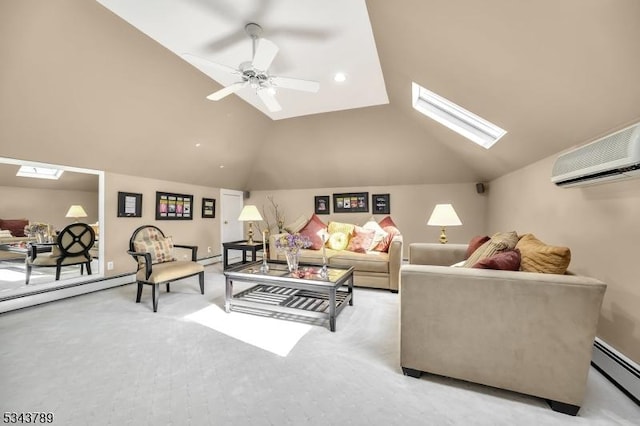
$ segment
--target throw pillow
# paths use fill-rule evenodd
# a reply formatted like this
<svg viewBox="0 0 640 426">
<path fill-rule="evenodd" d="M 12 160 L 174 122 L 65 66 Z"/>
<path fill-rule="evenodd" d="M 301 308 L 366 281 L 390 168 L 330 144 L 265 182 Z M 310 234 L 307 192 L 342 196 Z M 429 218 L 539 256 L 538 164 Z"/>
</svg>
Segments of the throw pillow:
<svg viewBox="0 0 640 426">
<path fill-rule="evenodd" d="M 472 267 L 481 260 L 492 256 L 497 253 L 507 250 L 514 249 L 518 241 L 518 237 L 515 231 L 509 232 L 499 232 L 493 235 L 490 240 L 487 241 L 476 250 L 472 254 L 465 262 L 464 267 Z"/>
<path fill-rule="evenodd" d="M 353 234 L 356 225 L 347 223 L 335 222 L 331 221 L 328 226 L 328 230 L 329 234 L 332 234 L 336 232 L 341 232 L 349 236 Z"/>
<path fill-rule="evenodd" d="M 490 240 L 490 236 L 476 236 L 471 239 L 468 246 L 465 259 L 468 259 L 481 245 Z"/>
<path fill-rule="evenodd" d="M 347 250 L 360 253 L 366 253 L 369 249 L 375 235 L 375 231 L 373 230 L 364 229 L 363 227 L 356 226 L 354 230 L 354 236 L 351 238 L 347 247 Z"/>
<path fill-rule="evenodd" d="M 383 229 L 388 226 L 392 226 L 396 228 L 397 228 L 397 226 L 391 218 L 390 216 L 386 216 L 386 217 L 382 219 L 379 223 L 379 224 Z"/>
<path fill-rule="evenodd" d="M 342 250 L 346 249 L 349 243 L 349 239 L 348 235 L 342 232 L 335 232 L 331 234 L 327 243 L 329 248 L 335 250 Z"/>
<path fill-rule="evenodd" d="M 307 223 L 300 231 L 300 235 L 307 237 L 311 243 L 310 249 L 317 250 L 321 249 L 324 243 L 322 237 L 327 226 L 317 215 L 313 214 Z"/>
<path fill-rule="evenodd" d="M 25 219 L 12 219 L 8 220 L 4 219 L 0 219 L 0 229 L 3 229 L 11 231 L 12 235 L 16 237 L 24 237 L 25 235 L 24 230 L 25 226 L 29 225 L 29 221 Z"/>
<path fill-rule="evenodd" d="M 152 264 L 167 262 L 176 260 L 173 254 L 174 245 L 172 237 L 162 237 L 156 230 L 152 229 L 147 231 L 143 238 L 140 238 L 134 241 L 134 248 L 136 252 L 146 252 L 151 254 L 151 260 Z M 137 257 L 138 261 L 139 267 L 144 267 L 145 261 L 144 257 Z"/>
<path fill-rule="evenodd" d="M 372 250 L 389 234 L 380 227 L 380 226 L 372 217 L 369 221 L 364 224 L 362 228 L 369 230 L 373 230 L 375 233 L 370 246 L 367 250 Z"/>
<path fill-rule="evenodd" d="M 300 232 L 308 222 L 310 218 L 308 214 L 303 214 L 298 217 L 295 221 L 290 224 L 284 226 L 284 230 L 288 232 L 289 233 L 294 234 Z"/>
<path fill-rule="evenodd" d="M 387 226 L 382 229 L 388 234 L 383 239 L 373 250 L 383 252 L 388 252 L 390 246 L 393 239 L 396 235 L 401 235 L 399 229 L 394 226 Z"/>
<path fill-rule="evenodd" d="M 520 269 L 521 257 L 521 253 L 516 247 L 515 249 L 503 251 L 486 258 L 482 259 L 474 265 L 472 266 L 473 268 L 517 271 Z"/>
<path fill-rule="evenodd" d="M 524 234 L 516 246 L 520 251 L 522 256 L 521 265 L 521 271 L 532 272 L 562 274 L 566 273 L 571 259 L 571 253 L 569 247 L 552 246 L 546 244 L 539 240 L 532 234 Z"/>
</svg>

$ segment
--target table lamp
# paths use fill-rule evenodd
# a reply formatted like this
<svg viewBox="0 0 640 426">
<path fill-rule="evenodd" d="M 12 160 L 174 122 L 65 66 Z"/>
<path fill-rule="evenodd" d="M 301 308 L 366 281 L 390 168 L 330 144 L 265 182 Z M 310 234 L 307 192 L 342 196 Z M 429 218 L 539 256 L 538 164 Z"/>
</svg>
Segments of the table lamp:
<svg viewBox="0 0 640 426">
<path fill-rule="evenodd" d="M 440 242 L 444 245 L 448 241 L 446 236 L 445 229 L 446 226 L 456 226 L 463 225 L 451 204 L 437 204 L 434 209 L 427 223 L 430 226 L 440 226 L 441 228 Z"/>
<path fill-rule="evenodd" d="M 262 221 L 263 219 L 255 205 L 247 205 L 243 207 L 243 208 L 238 219 L 240 221 L 249 221 L 248 240 L 248 244 L 254 244 L 253 237 L 253 232 L 252 225 L 253 221 Z"/>
<path fill-rule="evenodd" d="M 85 211 L 81 205 L 72 205 L 67 212 L 65 217 L 70 218 L 75 218 L 75 222 L 78 222 L 78 219 L 81 218 L 87 217 L 87 215 Z"/>
</svg>

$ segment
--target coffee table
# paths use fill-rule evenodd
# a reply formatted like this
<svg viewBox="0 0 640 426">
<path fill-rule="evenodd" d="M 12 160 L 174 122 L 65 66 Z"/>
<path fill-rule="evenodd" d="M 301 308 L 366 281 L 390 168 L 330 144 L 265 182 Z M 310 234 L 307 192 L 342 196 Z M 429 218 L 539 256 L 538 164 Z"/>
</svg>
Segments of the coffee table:
<svg viewBox="0 0 640 426">
<path fill-rule="evenodd" d="M 330 329 L 333 333 L 336 328 L 336 317 L 347 304 L 353 305 L 353 267 L 329 267 L 326 278 L 320 277 L 321 265 L 302 264 L 299 268 L 300 274 L 289 273 L 286 263 L 272 261 L 267 263 L 269 267 L 268 273 L 261 273 L 262 261 L 233 267 L 224 271 L 226 284 L 225 299 L 225 310 L 228 314 L 234 307 L 255 309 L 260 312 L 264 311 L 324 319 L 328 320 Z M 235 295 L 233 293 L 233 282 L 248 282 L 256 285 Z M 340 290 L 344 285 L 347 290 Z"/>
</svg>

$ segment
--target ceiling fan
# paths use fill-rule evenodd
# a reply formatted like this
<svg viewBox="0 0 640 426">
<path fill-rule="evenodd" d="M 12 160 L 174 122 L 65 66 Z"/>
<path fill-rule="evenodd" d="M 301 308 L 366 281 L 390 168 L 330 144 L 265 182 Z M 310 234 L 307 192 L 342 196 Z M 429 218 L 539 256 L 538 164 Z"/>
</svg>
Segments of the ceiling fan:
<svg viewBox="0 0 640 426">
<path fill-rule="evenodd" d="M 279 49 L 274 43 L 261 37 L 262 29 L 258 24 L 250 23 L 245 26 L 245 30 L 252 40 L 253 54 L 252 60 L 241 63 L 238 68 L 234 68 L 200 58 L 190 54 L 182 55 L 188 58 L 208 65 L 239 77 L 238 81 L 207 96 L 209 100 L 217 101 L 246 87 L 252 87 L 270 112 L 276 112 L 282 110 L 281 106 L 275 97 L 276 89 L 283 88 L 316 93 L 319 89 L 319 83 L 315 81 L 269 75 L 268 70 Z"/>
</svg>

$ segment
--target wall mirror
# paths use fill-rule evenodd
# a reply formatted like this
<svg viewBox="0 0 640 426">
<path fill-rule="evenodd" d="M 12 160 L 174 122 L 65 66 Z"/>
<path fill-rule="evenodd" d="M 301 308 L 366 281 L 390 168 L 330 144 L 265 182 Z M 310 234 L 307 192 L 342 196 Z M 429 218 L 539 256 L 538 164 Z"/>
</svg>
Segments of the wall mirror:
<svg viewBox="0 0 640 426">
<path fill-rule="evenodd" d="M 0 157 L 0 250 L 0 301 L 56 289 L 97 279 L 104 277 L 104 233 L 99 232 L 104 220 L 104 172 L 100 171 Z M 90 224 L 96 233 L 96 241 L 91 250 L 92 258 L 91 266 L 92 275 L 88 276 L 86 270 L 81 276 L 79 264 L 61 268 L 60 280 L 56 280 L 56 267 L 33 268 L 28 286 L 26 282 L 26 260 L 28 243 L 38 243 L 39 256 L 50 256 L 53 245 L 47 246 L 54 241 L 55 232 L 76 221 Z M 39 172 L 55 174 L 54 169 L 62 172 L 57 179 L 36 178 L 16 175 L 21 166 L 25 166 L 27 172 Z M 18 232 L 26 222 L 29 226 L 26 233 Z M 6 228 L 13 228 L 8 233 Z"/>
</svg>

